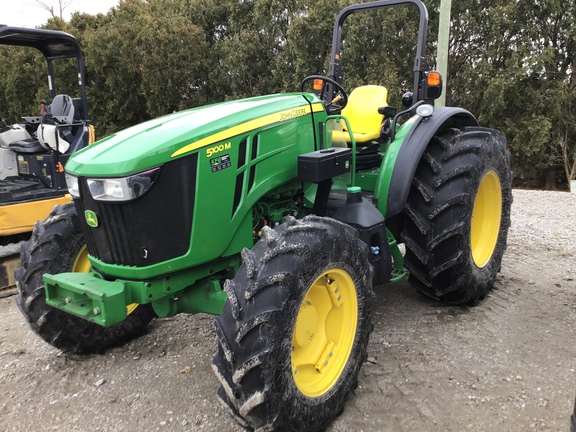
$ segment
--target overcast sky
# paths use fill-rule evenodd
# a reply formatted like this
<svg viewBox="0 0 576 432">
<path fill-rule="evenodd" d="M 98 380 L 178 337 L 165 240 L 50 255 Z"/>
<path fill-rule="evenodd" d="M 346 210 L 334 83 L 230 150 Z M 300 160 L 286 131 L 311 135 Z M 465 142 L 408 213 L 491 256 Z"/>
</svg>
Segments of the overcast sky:
<svg viewBox="0 0 576 432">
<path fill-rule="evenodd" d="M 34 27 L 44 24 L 50 17 L 50 13 L 38 6 L 34 0 L 0 0 L 0 24 L 6 24 L 11 26 Z M 110 8 L 118 5 L 119 0 L 72 0 L 70 4 L 64 11 L 64 19 L 68 21 L 71 13 L 78 11 L 91 14 L 106 13 Z M 58 0 L 41 0 L 43 3 L 54 6 L 55 11 L 59 10 L 59 4 Z M 69 0 L 64 0 L 63 3 L 69 2 Z"/>
</svg>

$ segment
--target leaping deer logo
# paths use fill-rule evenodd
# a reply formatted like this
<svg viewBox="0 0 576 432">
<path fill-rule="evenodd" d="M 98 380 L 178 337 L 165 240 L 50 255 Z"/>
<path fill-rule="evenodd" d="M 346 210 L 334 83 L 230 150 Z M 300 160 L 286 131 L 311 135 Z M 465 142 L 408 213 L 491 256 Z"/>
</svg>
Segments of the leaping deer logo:
<svg viewBox="0 0 576 432">
<path fill-rule="evenodd" d="M 96 214 L 92 211 L 90 210 L 86 210 L 85 213 L 85 217 L 86 221 L 89 226 L 94 228 L 98 227 L 98 218 Z"/>
</svg>

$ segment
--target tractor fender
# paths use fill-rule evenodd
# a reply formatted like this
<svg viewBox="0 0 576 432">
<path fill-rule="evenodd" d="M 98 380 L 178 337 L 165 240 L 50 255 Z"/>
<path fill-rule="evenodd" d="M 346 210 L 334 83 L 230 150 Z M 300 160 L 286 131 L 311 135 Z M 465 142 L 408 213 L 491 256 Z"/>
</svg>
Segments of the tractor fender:
<svg viewBox="0 0 576 432">
<path fill-rule="evenodd" d="M 428 144 L 434 135 L 448 128 L 461 128 L 478 125 L 476 118 L 468 111 L 462 108 L 446 107 L 435 107 L 432 116 L 425 118 L 420 118 L 407 134 L 396 157 L 390 179 L 386 203 L 385 215 L 386 219 L 396 215 L 403 211 L 418 164 Z"/>
</svg>

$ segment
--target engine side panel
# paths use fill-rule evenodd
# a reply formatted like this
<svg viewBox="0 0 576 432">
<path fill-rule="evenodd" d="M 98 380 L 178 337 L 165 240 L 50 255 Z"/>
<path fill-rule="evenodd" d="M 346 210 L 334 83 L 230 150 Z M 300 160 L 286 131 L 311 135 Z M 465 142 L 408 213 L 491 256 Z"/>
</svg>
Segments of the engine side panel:
<svg viewBox="0 0 576 432">
<path fill-rule="evenodd" d="M 84 186 L 81 191 L 83 198 L 76 203 L 79 213 L 91 210 L 99 220 L 99 227 L 84 225 L 88 244 L 91 262 L 97 270 L 111 277 L 145 279 L 171 273 L 239 253 L 243 248 L 253 246 L 253 230 L 252 209 L 259 200 L 279 187 L 297 180 L 298 155 L 316 150 L 316 124 L 326 116 L 322 103 L 311 101 L 301 95 L 291 95 L 279 110 L 278 99 L 272 98 L 270 109 L 277 110 L 243 122 L 196 140 L 187 139 L 170 146 L 158 144 L 158 151 L 169 160 L 162 164 L 160 177 L 148 193 L 132 202 L 118 203 L 98 203 L 91 199 L 89 189 Z M 80 177 L 82 185 L 96 170 L 88 161 L 90 152 L 75 157 L 72 171 Z M 106 153 L 110 156 L 113 152 L 121 158 L 126 157 L 126 150 L 102 145 L 101 149 L 92 150 L 98 166 Z M 169 175 L 173 167 L 190 160 L 180 175 Z M 128 137 L 128 148 L 132 147 L 133 139 Z M 149 162 L 155 157 L 150 150 Z M 124 142 L 119 142 L 115 146 L 121 147 Z"/>
</svg>

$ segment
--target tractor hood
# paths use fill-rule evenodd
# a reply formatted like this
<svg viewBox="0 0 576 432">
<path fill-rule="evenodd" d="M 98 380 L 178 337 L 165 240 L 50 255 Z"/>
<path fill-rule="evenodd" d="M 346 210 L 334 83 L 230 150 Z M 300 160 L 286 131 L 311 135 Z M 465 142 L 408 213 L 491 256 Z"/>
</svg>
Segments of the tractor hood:
<svg viewBox="0 0 576 432">
<path fill-rule="evenodd" d="M 322 103 L 315 95 L 307 93 L 293 93 L 266 96 L 216 104 L 175 113 L 134 126 L 109 136 L 82 150 L 71 156 L 66 166 L 66 171 L 74 175 L 104 177 L 129 175 L 164 163 L 199 149 L 224 141 L 241 134 L 307 114 L 313 111 L 323 111 Z"/>
</svg>

